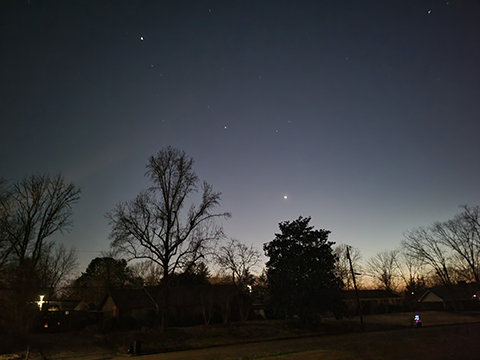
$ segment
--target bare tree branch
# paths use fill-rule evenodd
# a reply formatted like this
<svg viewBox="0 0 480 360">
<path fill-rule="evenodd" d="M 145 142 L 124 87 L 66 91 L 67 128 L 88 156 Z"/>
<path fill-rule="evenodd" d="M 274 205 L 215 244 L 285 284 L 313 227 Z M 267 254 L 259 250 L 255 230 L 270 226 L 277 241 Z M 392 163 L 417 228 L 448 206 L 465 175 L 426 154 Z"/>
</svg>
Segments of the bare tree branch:
<svg viewBox="0 0 480 360">
<path fill-rule="evenodd" d="M 249 247 L 246 245 L 235 239 L 230 239 L 227 244 L 220 247 L 214 255 L 216 263 L 228 271 L 231 275 L 233 284 L 247 286 L 250 279 L 253 282 L 252 272 L 256 269 L 261 260 L 261 252 L 252 245 Z"/>
<path fill-rule="evenodd" d="M 213 191 L 213 187 L 204 181 L 201 188 L 203 192 L 201 203 L 197 206 L 192 204 L 187 211 L 185 217 L 180 216 L 189 196 L 198 191 L 198 178 L 193 169 L 194 160 L 188 157 L 185 152 L 171 147 L 163 148 L 157 155 L 149 158 L 146 175 L 154 184 L 147 190 L 141 192 L 134 200 L 118 203 L 114 209 L 106 215 L 110 222 L 112 229 L 110 234 L 111 246 L 129 259 L 147 259 L 153 261 L 163 269 L 163 276 L 167 281 L 170 274 L 182 269 L 201 258 L 210 242 L 223 236 L 222 229 L 214 224 L 214 219 L 218 217 L 228 218 L 232 215 L 228 213 L 215 214 L 211 211 L 219 206 L 221 193 Z"/>
<path fill-rule="evenodd" d="M 404 233 L 404 238 L 402 241 L 402 246 L 406 254 L 431 267 L 434 271 L 436 276 L 440 279 L 441 283 L 447 285 L 452 284 L 451 256 L 448 248 L 440 241 L 436 237 L 434 232 L 428 228 L 419 227 Z"/>
<path fill-rule="evenodd" d="M 399 275 L 398 257 L 399 251 L 397 250 L 391 250 L 389 251 L 383 251 L 368 259 L 367 262 L 367 268 L 372 277 L 375 279 L 380 288 L 390 291 L 397 291 L 398 283 L 397 279 Z"/>
</svg>

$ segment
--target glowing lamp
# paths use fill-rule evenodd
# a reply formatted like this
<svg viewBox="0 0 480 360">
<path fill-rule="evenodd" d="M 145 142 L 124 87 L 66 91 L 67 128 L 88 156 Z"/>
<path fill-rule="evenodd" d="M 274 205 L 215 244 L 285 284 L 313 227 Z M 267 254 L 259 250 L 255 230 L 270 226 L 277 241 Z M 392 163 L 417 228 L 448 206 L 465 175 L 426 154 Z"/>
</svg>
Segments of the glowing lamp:
<svg viewBox="0 0 480 360">
<path fill-rule="evenodd" d="M 47 302 L 43 300 L 45 296 L 46 295 L 39 295 L 40 300 L 36 302 L 38 305 L 40 310 L 42 310 L 43 304 Z"/>
</svg>

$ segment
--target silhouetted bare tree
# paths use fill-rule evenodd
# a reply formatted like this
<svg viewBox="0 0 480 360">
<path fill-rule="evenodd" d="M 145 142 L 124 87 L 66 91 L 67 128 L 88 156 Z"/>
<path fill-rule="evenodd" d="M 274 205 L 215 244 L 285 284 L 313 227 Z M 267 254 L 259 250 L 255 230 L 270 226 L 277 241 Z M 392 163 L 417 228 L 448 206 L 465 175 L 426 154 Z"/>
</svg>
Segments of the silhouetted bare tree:
<svg viewBox="0 0 480 360">
<path fill-rule="evenodd" d="M 0 260 L 2 267 L 0 275 L 3 285 L 13 290 L 15 295 L 11 297 L 12 303 L 6 305 L 12 307 L 12 318 L 19 327 L 24 330 L 28 327 L 25 309 L 27 302 L 32 300 L 36 293 L 42 286 L 55 287 L 62 281 L 75 264 L 74 250 L 67 252 L 63 246 L 56 247 L 51 237 L 55 234 L 70 230 L 72 223 L 71 218 L 73 205 L 79 200 L 80 190 L 71 183 L 66 183 L 61 175 L 51 177 L 47 175 L 34 175 L 12 184 L 2 183 L 0 187 Z"/>
<path fill-rule="evenodd" d="M 73 183 L 67 184 L 62 176 L 58 175 L 52 178 L 46 175 L 34 175 L 10 186 L 4 193 L 0 200 L 1 223 L 3 235 L 6 239 L 9 255 L 9 261 L 21 265 L 28 261 L 34 268 L 48 249 L 49 238 L 55 233 L 70 230 L 72 223 L 71 219 L 72 205 L 78 201 L 80 196 L 80 190 L 75 187 Z"/>
<path fill-rule="evenodd" d="M 428 282 L 428 273 L 425 268 L 423 260 L 408 254 L 405 248 L 401 248 L 398 255 L 399 271 L 399 275 L 403 282 L 404 288 L 405 286 L 405 291 L 412 292 L 425 288 Z"/>
<path fill-rule="evenodd" d="M 215 254 L 215 260 L 222 268 L 227 270 L 231 275 L 232 283 L 238 286 L 245 287 L 252 284 L 254 281 L 253 272 L 261 260 L 261 252 L 252 245 L 250 247 L 242 243 L 236 239 L 230 239 L 226 244 L 220 247 Z"/>
<path fill-rule="evenodd" d="M 430 228 L 419 227 L 404 233 L 404 238 L 401 243 L 403 248 L 407 255 L 431 267 L 442 284 L 447 285 L 452 284 L 452 272 L 451 253 L 444 243 L 438 239 L 437 234 Z"/>
<path fill-rule="evenodd" d="M 452 219 L 444 222 L 435 222 L 431 228 L 432 233 L 435 235 L 436 239 L 454 252 L 460 261 L 455 262 L 455 267 L 457 271 L 462 273 L 466 280 L 480 281 L 480 236 L 480 227 L 479 223 L 480 211 L 478 207 L 472 207 L 464 206 L 464 211 L 456 216 Z M 466 266 L 462 266 L 463 262 Z"/>
<path fill-rule="evenodd" d="M 379 287 L 389 291 L 396 291 L 398 284 L 398 277 L 399 273 L 398 258 L 399 250 L 391 250 L 389 251 L 383 251 L 378 253 L 372 257 L 367 260 L 367 270 L 375 280 L 379 286 Z"/>
<path fill-rule="evenodd" d="M 49 291 L 51 297 L 57 297 L 67 283 L 78 266 L 75 248 L 68 249 L 62 244 L 57 244 L 49 243 L 47 248 L 37 266 L 37 270 L 40 287 Z"/>
<path fill-rule="evenodd" d="M 161 266 L 164 280 L 168 282 L 170 274 L 189 266 L 203 257 L 210 242 L 223 236 L 222 228 L 214 224 L 215 217 L 231 217 L 230 213 L 214 214 L 213 210 L 220 204 L 220 192 L 215 192 L 210 184 L 203 182 L 201 203 L 197 206 L 191 205 L 186 212 L 185 219 L 180 214 L 185 207 L 188 197 L 199 190 L 198 184 L 199 180 L 193 169 L 194 159 L 188 157 L 185 152 L 171 147 L 167 147 L 159 151 L 157 155 L 149 158 L 146 175 L 153 183 L 151 188 L 142 192 L 134 199 L 128 202 L 119 202 L 114 209 L 106 215 L 112 228 L 110 236 L 111 242 L 111 247 L 129 259 L 149 259 Z"/>
<path fill-rule="evenodd" d="M 3 263 L 10 267 L 17 268 L 22 275 L 23 281 L 37 279 L 41 262 L 53 256 L 54 243 L 50 239 L 52 235 L 58 232 L 69 231 L 71 227 L 72 205 L 78 201 L 80 192 L 72 183 L 67 184 L 60 174 L 52 178 L 46 175 L 36 175 L 24 179 L 9 186 L 4 186 L 0 200 L 0 225 L 2 230 L 3 248 L 2 255 Z M 56 255 L 62 256 L 62 252 Z"/>
<path fill-rule="evenodd" d="M 404 234 L 404 238 L 402 245 L 408 255 L 430 266 L 434 269 L 435 276 L 439 279 L 442 284 L 450 284 L 459 280 L 476 281 L 480 281 L 480 210 L 479 206 L 471 207 L 464 205 L 461 213 L 456 215 L 453 219 L 442 222 L 436 222 L 427 228 L 420 228 L 414 229 Z"/>
</svg>

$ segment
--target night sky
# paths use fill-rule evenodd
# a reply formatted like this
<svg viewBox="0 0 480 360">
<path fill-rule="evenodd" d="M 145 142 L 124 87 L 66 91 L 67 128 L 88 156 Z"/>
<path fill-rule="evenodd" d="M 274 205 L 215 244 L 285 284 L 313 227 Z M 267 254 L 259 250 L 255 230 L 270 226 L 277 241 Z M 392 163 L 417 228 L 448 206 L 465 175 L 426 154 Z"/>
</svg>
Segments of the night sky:
<svg viewBox="0 0 480 360">
<path fill-rule="evenodd" d="M 104 216 L 117 202 L 129 200 L 150 184 L 144 177 L 147 158 L 168 145 L 182 149 L 195 159 L 196 173 L 223 194 L 219 212 L 232 211 L 233 218 L 222 222 L 228 236 L 258 247 L 274 238 L 279 222 L 312 215 L 312 226 L 332 230 L 331 240 L 359 247 L 365 258 L 399 245 L 403 231 L 454 217 L 462 204 L 480 205 L 480 5 L 479 1 L 67 1 L 2 1 L 0 5 L 0 175 L 14 182 L 35 173 L 60 173 L 81 188 L 82 198 L 74 208 L 74 231 L 55 238 L 78 249 L 81 271 L 101 251 L 108 250 L 109 223 Z"/>
</svg>

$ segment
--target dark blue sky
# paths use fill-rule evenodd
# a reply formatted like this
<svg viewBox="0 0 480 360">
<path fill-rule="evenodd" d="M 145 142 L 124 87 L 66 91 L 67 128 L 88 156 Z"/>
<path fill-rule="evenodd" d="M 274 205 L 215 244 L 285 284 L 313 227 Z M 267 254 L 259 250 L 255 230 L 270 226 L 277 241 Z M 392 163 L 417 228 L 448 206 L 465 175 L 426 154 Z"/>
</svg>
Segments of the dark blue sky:
<svg viewBox="0 0 480 360">
<path fill-rule="evenodd" d="M 108 250 L 108 224 L 103 215 L 119 201 L 129 200 L 149 185 L 144 177 L 146 160 L 168 144 L 182 149 L 195 159 L 197 174 L 223 193 L 221 211 L 232 211 L 233 219 L 223 222 L 228 236 L 259 246 L 273 239 L 279 222 L 312 215 L 312 226 L 332 230 L 331 240 L 359 247 L 366 256 L 398 246 L 404 230 L 453 217 L 461 204 L 480 205 L 480 118 L 480 3 L 472 1 L 1 1 L 0 6 L 0 175 L 14 181 L 33 173 L 62 173 L 82 189 L 82 199 L 74 210 L 74 231 L 58 238 L 79 250 L 81 270 L 102 250 Z"/>
</svg>

